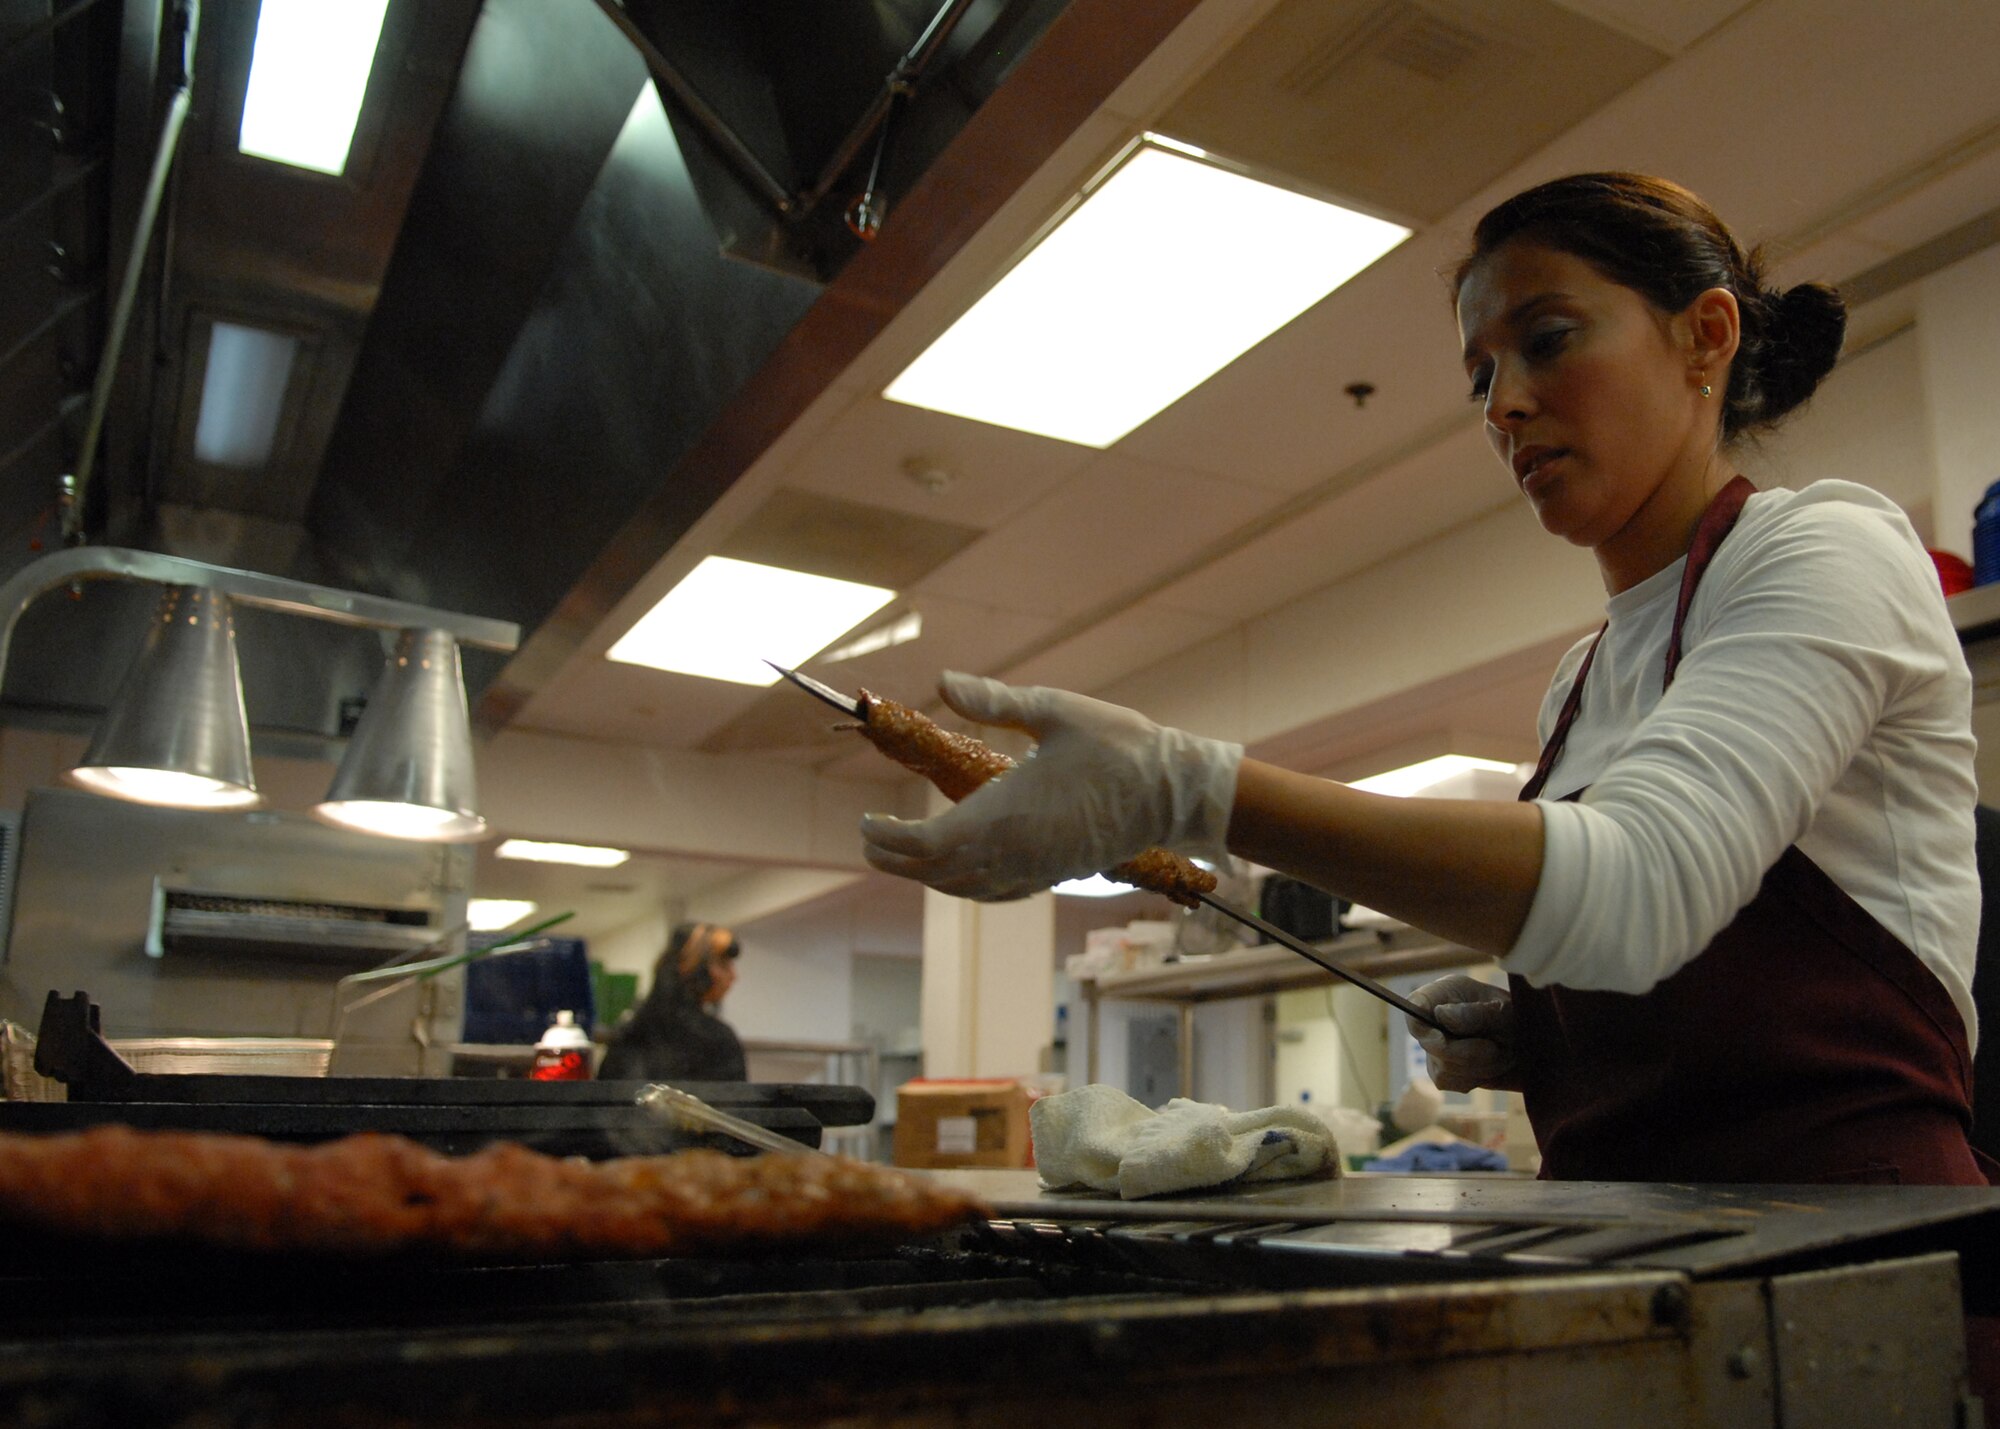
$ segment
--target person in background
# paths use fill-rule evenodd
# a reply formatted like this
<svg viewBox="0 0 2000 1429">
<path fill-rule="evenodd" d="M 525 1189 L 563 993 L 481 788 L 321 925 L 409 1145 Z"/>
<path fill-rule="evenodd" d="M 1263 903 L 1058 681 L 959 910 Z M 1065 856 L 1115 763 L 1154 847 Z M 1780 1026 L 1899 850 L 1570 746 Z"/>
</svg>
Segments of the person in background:
<svg viewBox="0 0 2000 1429">
<path fill-rule="evenodd" d="M 621 1018 L 613 1032 L 598 1074 L 599 1079 L 679 1081 L 745 1081 L 747 1075 L 744 1051 L 738 1036 L 714 1011 L 735 983 L 740 944 L 729 928 L 703 923 L 677 925 L 654 967 L 653 983 L 645 999 Z"/>
<path fill-rule="evenodd" d="M 1550 1178 L 1699 1182 L 1987 1184 L 1967 1137 L 1975 1018 L 1971 987 L 1981 897 L 1974 864 L 1971 680 L 1932 565 L 1903 511 L 1872 489 L 1839 480 L 1759 492 L 1735 469 L 1732 450 L 1803 403 L 1839 357 L 1846 315 L 1837 293 L 1816 283 L 1776 290 L 1706 204 L 1677 184 L 1641 175 L 1602 172 L 1561 178 L 1513 197 L 1484 216 L 1452 281 L 1466 376 L 1492 448 L 1547 532 L 1593 552 L 1608 598 L 1603 626 L 1561 661 L 1541 712 L 1542 761 L 1518 804 L 1377 796 L 1245 758 L 1240 746 L 1158 726 L 1135 712 L 1066 692 L 947 674 L 941 691 L 960 715 L 1034 735 L 1035 753 L 949 811 L 919 822 L 869 814 L 861 828 L 871 864 L 972 899 L 1016 898 L 1163 846 L 1198 855 L 1238 854 L 1502 960 L 1508 988 L 1450 976 L 1417 991 L 1444 1031 L 1411 1021 L 1440 1087 L 1520 1089 Z"/>
</svg>

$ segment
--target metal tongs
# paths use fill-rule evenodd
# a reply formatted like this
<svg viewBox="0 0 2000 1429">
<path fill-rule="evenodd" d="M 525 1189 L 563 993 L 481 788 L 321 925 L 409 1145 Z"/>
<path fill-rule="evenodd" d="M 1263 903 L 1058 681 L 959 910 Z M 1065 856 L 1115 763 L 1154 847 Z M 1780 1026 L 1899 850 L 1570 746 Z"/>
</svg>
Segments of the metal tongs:
<svg viewBox="0 0 2000 1429">
<path fill-rule="evenodd" d="M 1306 942 L 1226 900 L 1209 893 L 1195 893 L 1197 900 L 1227 917 L 1254 930 L 1273 943 L 1286 948 L 1411 1017 L 1437 1030 L 1445 1031 L 1434 1015 L 1385 985 L 1357 971 L 1339 965 Z M 790 682 L 847 715 L 865 723 L 867 714 L 861 702 L 801 673 L 766 660 L 769 665 Z"/>
<path fill-rule="evenodd" d="M 831 1155 L 819 1148 L 812 1147 L 720 1110 L 691 1094 L 667 1084 L 651 1084 L 634 1098 L 637 1105 L 656 1114 L 680 1130 L 720 1132 L 764 1151 L 791 1154 Z"/>
<path fill-rule="evenodd" d="M 411 961 L 421 954 L 446 946 L 453 938 L 470 930 L 465 921 L 444 930 L 423 948 L 401 953 L 376 967 L 345 976 L 335 984 L 332 1041 L 340 1042 L 348 1014 L 453 968 L 488 957 L 501 956 L 535 947 L 541 934 L 574 916 L 573 912 L 564 912 L 539 921 L 484 949 L 469 949 L 419 961 Z M 347 993 L 358 985 L 389 980 L 388 984 L 349 1001 Z"/>
</svg>

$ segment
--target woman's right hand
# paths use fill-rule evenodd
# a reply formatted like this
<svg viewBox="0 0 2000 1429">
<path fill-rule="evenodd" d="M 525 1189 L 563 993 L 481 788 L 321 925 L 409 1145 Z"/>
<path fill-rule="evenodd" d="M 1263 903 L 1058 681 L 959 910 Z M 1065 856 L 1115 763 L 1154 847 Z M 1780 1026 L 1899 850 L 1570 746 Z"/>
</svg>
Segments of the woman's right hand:
<svg viewBox="0 0 2000 1429">
<path fill-rule="evenodd" d="M 1441 1090 L 1464 1092 L 1479 1087 L 1520 1090 L 1514 1011 L 1508 991 L 1462 973 L 1431 981 L 1410 994 L 1410 1001 L 1435 1016 L 1443 1031 L 1405 1015 L 1409 1030 L 1426 1052 L 1430 1077 Z"/>
<path fill-rule="evenodd" d="M 940 689 L 952 709 L 971 720 L 1026 732 L 1038 741 L 1034 750 L 1011 770 L 986 782 L 949 809 L 919 822 L 871 813 L 862 819 L 863 855 L 875 869 L 920 881 L 947 894 L 987 901 L 1015 900 L 1067 880 L 1109 870 L 1153 845 L 1216 856 L 1224 847 L 1242 747 L 1161 726 L 1129 709 L 1053 688 L 1009 686 L 994 680 L 947 672 Z"/>
</svg>

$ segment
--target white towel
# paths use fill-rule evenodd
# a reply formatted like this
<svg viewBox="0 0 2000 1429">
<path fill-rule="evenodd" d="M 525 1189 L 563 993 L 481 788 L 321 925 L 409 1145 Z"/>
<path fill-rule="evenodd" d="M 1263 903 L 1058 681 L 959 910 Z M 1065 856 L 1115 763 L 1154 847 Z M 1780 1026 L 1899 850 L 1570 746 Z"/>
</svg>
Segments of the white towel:
<svg viewBox="0 0 2000 1429">
<path fill-rule="evenodd" d="M 1030 1110 L 1034 1154 L 1044 1185 L 1052 1189 L 1078 1185 L 1117 1192 L 1124 1200 L 1230 1183 L 1340 1174 L 1338 1151 L 1324 1123 L 1303 1108 L 1277 1107 L 1234 1114 L 1223 1106 L 1176 1099 L 1157 1113 L 1121 1091 L 1105 1085 L 1089 1085 L 1034 1101 Z"/>
</svg>

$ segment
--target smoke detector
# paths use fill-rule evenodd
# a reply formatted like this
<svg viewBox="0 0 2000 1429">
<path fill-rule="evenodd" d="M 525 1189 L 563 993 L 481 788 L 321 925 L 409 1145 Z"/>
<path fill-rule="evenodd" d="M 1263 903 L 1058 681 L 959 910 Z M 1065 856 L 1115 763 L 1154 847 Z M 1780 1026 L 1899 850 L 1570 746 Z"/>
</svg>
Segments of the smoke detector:
<svg viewBox="0 0 2000 1429">
<path fill-rule="evenodd" d="M 942 462 L 934 458 L 922 456 L 912 456 L 901 462 L 901 471 L 911 481 L 934 495 L 942 494 L 957 480 L 956 473 Z"/>
</svg>

